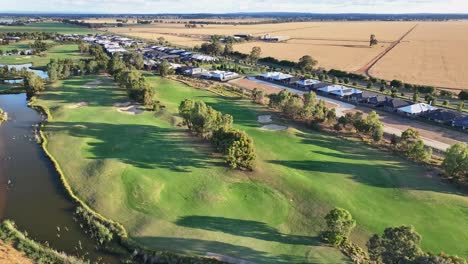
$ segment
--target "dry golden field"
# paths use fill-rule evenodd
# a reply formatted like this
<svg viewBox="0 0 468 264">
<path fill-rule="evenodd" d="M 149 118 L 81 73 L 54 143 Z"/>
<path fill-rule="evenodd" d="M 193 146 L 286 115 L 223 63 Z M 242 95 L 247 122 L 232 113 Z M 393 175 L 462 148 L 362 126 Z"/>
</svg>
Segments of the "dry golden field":
<svg viewBox="0 0 468 264">
<path fill-rule="evenodd" d="M 370 70 L 370 74 L 381 78 L 390 79 L 401 79 L 410 83 L 415 83 L 434 86 L 459 89 L 468 89 L 468 21 L 460 22 L 428 22 L 420 23 L 405 39 L 386 55 Z"/>
<path fill-rule="evenodd" d="M 281 59 L 296 61 L 303 55 L 311 55 L 319 61 L 319 66 L 328 69 L 332 68 L 354 72 L 359 72 L 375 58 L 383 53 L 416 25 L 415 29 L 376 63 L 369 71 L 372 76 L 388 79 L 400 79 L 406 82 L 458 89 L 468 87 L 468 53 L 464 51 L 468 44 L 468 21 L 436 22 L 364 22 L 307 22 L 272 24 L 238 25 L 206 25 L 193 29 L 185 28 L 184 24 L 177 24 L 159 23 L 148 25 L 138 25 L 121 28 L 106 28 L 116 33 L 150 39 L 156 39 L 162 36 L 171 43 L 183 46 L 190 46 L 199 45 L 208 39 L 210 35 L 232 35 L 237 33 L 250 34 L 257 36 L 268 34 L 276 36 L 289 36 L 289 41 L 278 43 L 268 43 L 257 41 L 241 43 L 234 46 L 237 51 L 248 53 L 255 46 L 260 46 L 264 57 L 269 56 Z M 368 43 L 370 34 L 375 34 L 380 43 L 376 46 L 369 48 Z"/>
</svg>

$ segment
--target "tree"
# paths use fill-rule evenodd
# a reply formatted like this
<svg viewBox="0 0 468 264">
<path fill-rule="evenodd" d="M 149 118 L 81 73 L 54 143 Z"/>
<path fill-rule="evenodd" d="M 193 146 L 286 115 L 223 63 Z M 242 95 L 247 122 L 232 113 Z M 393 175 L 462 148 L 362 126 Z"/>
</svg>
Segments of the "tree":
<svg viewBox="0 0 468 264">
<path fill-rule="evenodd" d="M 224 47 L 224 51 L 223 54 L 225 55 L 229 55 L 233 53 L 234 51 L 233 43 L 231 42 L 227 42 Z"/>
<path fill-rule="evenodd" d="M 23 82 L 24 86 L 28 97 L 31 97 L 37 94 L 45 89 L 44 83 L 42 79 L 38 76 L 32 72 L 30 72 L 24 77 Z"/>
<path fill-rule="evenodd" d="M 432 148 L 428 147 L 425 146 L 423 141 L 421 140 L 417 140 L 406 152 L 406 154 L 410 159 L 421 162 L 427 161 L 431 158 L 432 154 Z"/>
<path fill-rule="evenodd" d="M 266 97 L 265 94 L 264 90 L 259 89 L 255 88 L 254 88 L 252 92 L 252 101 L 258 104 L 265 104 Z"/>
<path fill-rule="evenodd" d="M 31 46 L 31 47 L 36 55 L 37 54 L 43 52 L 47 50 L 47 43 L 46 43 L 41 40 L 38 39 L 34 41 L 34 42 Z"/>
<path fill-rule="evenodd" d="M 415 91 L 413 95 L 413 102 L 418 102 L 419 98 L 419 92 Z"/>
<path fill-rule="evenodd" d="M 253 47 L 249 55 L 249 59 L 251 63 L 256 63 L 260 57 L 262 52 L 261 48 L 257 46 Z"/>
<path fill-rule="evenodd" d="M 164 37 L 160 37 L 158 38 L 157 39 L 157 40 L 160 45 L 164 45 L 166 41 Z"/>
<path fill-rule="evenodd" d="M 415 259 L 423 254 L 420 248 L 421 236 L 415 231 L 413 227 L 407 226 L 400 226 L 402 227 L 386 228 L 383 235 L 381 237 L 377 235 L 373 235 L 367 243 L 370 259 L 378 263 L 389 264 L 407 263 L 415 260 Z"/>
<path fill-rule="evenodd" d="M 143 57 L 141 53 L 136 53 L 132 52 L 134 53 L 125 53 L 123 57 L 123 61 L 124 61 L 127 67 L 133 66 L 138 70 L 143 68 L 144 66 L 144 61 Z"/>
<path fill-rule="evenodd" d="M 442 253 L 438 255 L 427 254 L 422 256 L 417 257 L 412 263 L 413 264 L 467 264 L 467 262 L 463 259 L 459 257 L 455 256 L 450 256 L 443 253 Z"/>
<path fill-rule="evenodd" d="M 167 60 L 163 60 L 158 66 L 157 71 L 161 77 L 166 77 L 168 75 L 173 74 L 174 71 L 173 70 Z"/>
<path fill-rule="evenodd" d="M 118 53 L 115 53 L 111 60 L 110 60 L 108 64 L 107 69 L 110 74 L 115 75 L 120 72 L 126 69 L 126 66 L 124 62 L 120 57 L 120 53 L 116 52 Z"/>
<path fill-rule="evenodd" d="M 327 226 L 327 231 L 323 232 L 321 236 L 323 240 L 331 244 L 335 245 L 339 245 L 345 239 L 349 236 L 353 228 L 355 227 L 356 223 L 351 214 L 347 210 L 340 208 L 335 208 L 329 212 L 325 217 L 326 222 Z"/>
<path fill-rule="evenodd" d="M 457 108 L 458 111 L 462 112 L 464 108 L 465 105 L 463 101 L 461 102 L 460 102 Z"/>
<path fill-rule="evenodd" d="M 452 146 L 446 150 L 445 154 L 445 158 L 442 165 L 447 174 L 454 177 L 459 178 L 463 178 L 468 179 L 468 144 L 464 143 L 457 143 Z"/>
<path fill-rule="evenodd" d="M 375 35 L 373 34 L 371 34 L 370 37 L 370 47 L 371 47 L 378 44 L 378 40 L 377 40 Z"/>
<path fill-rule="evenodd" d="M 468 90 L 463 90 L 458 94 L 458 98 L 461 100 L 468 100 Z"/>
<path fill-rule="evenodd" d="M 383 126 L 384 125 L 380 124 L 373 129 L 372 133 L 372 137 L 375 142 L 379 142 L 383 137 L 384 133 Z"/>
<path fill-rule="evenodd" d="M 399 80 L 392 80 L 390 83 L 391 86 L 395 88 L 399 89 L 403 87 L 403 82 Z"/>
<path fill-rule="evenodd" d="M 305 55 L 299 59 L 298 66 L 298 68 L 304 72 L 309 72 L 313 70 L 313 68 L 318 62 L 310 56 L 309 55 Z"/>
</svg>

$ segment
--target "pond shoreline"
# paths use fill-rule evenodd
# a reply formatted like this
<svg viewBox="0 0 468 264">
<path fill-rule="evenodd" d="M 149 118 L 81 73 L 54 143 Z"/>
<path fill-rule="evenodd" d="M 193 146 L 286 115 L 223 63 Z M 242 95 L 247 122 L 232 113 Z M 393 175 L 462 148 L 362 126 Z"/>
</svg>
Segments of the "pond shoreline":
<svg viewBox="0 0 468 264">
<path fill-rule="evenodd" d="M 11 172 L 7 170 L 3 177 L 7 177 L 9 186 L 3 190 L 3 195 L 6 197 L 13 195 L 9 200 L 13 201 L 15 196 L 22 195 L 30 195 L 26 199 L 36 199 L 36 206 L 42 203 L 47 203 L 51 199 L 58 199 L 52 203 L 51 207 L 59 206 L 48 211 L 59 213 L 57 220 L 53 221 L 48 226 L 50 231 L 51 225 L 56 227 L 57 237 L 54 238 L 53 233 L 49 231 L 47 236 L 40 236 L 41 223 L 33 224 L 29 224 L 29 218 L 22 218 L 21 213 L 14 213 L 20 211 L 25 211 L 36 210 L 25 206 L 32 206 L 27 203 L 18 204 L 13 202 L 4 208 L 9 208 L 10 213 L 2 216 L 4 222 L 9 220 L 23 222 L 20 229 L 24 231 L 17 230 L 24 235 L 32 233 L 34 238 L 29 238 L 32 240 L 37 240 L 45 242 L 44 247 L 60 251 L 64 251 L 68 254 L 76 256 L 79 258 L 89 259 L 98 263 L 118 263 L 123 255 L 117 255 L 103 248 L 99 248 L 92 246 L 97 243 L 87 233 L 74 218 L 74 211 L 79 205 L 88 208 L 73 192 L 67 182 L 62 173 L 58 164 L 48 151 L 46 147 L 47 141 L 42 129 L 48 119 L 48 114 L 46 110 L 30 101 L 25 100 L 25 108 L 29 108 L 38 115 L 38 121 L 32 121 L 30 118 L 25 121 L 21 119 L 25 112 L 22 110 L 18 112 L 12 112 L 11 127 L 6 129 L 3 139 L 7 144 L 15 146 L 19 143 L 18 148 L 21 148 L 25 144 L 31 147 L 31 145 L 39 145 L 38 151 L 40 156 L 43 156 L 45 160 L 41 157 L 38 158 L 47 164 L 41 166 L 50 166 L 49 172 L 46 178 L 50 177 L 51 181 L 44 186 L 39 185 L 33 186 L 24 186 L 29 184 L 22 178 L 16 174 L 14 168 Z M 24 189 L 33 188 L 48 192 L 52 191 L 52 197 L 47 197 L 42 201 L 41 197 L 32 198 L 36 194 L 30 194 Z M 22 161 L 15 152 L 11 152 L 7 147 L 4 154 L 5 160 Z M 72 250 L 73 241 L 83 242 L 89 244 L 84 248 L 79 247 Z M 66 239 L 68 246 L 64 245 L 59 248 L 49 245 L 48 241 L 53 241 L 60 246 L 62 239 Z M 29 129 L 16 131 L 18 125 L 24 129 L 22 122 L 26 122 L 26 126 L 32 125 L 32 131 L 28 132 Z M 32 143 L 11 141 L 15 137 L 22 141 L 22 137 L 29 138 Z M 54 180 L 55 175 L 51 175 L 52 170 L 59 174 L 60 182 Z M 12 93 L 8 93 L 0 96 L 19 96 L 18 94 Z M 23 252 L 23 247 L 14 247 L 19 250 Z M 37 175 L 44 175 L 43 171 L 39 171 Z M 51 187 L 57 189 L 53 191 L 47 189 Z M 19 110 L 13 106 L 14 99 L 10 107 Z M 71 207 L 71 211 L 62 206 Z M 12 163 L 5 165 L 18 166 Z M 11 187 L 14 191 L 10 194 Z M 99 219 L 105 219 L 102 215 Z M 70 233 L 68 227 L 72 228 Z M 34 152 L 30 155 L 35 156 Z M 65 251 L 64 248 L 70 249 Z M 34 158 L 31 162 L 35 162 Z M 35 213 L 36 211 L 27 213 Z M 104 258 L 105 262 L 101 262 Z"/>
</svg>

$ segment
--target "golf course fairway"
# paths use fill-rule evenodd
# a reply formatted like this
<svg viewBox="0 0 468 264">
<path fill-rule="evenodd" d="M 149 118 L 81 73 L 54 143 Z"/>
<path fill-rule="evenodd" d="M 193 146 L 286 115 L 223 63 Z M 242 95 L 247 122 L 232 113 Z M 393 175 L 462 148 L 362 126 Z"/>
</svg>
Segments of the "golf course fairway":
<svg viewBox="0 0 468 264">
<path fill-rule="evenodd" d="M 443 252 L 468 257 L 466 242 L 468 238 L 468 197 L 437 179 L 428 177 L 425 169 L 389 153 L 380 151 L 361 144 L 333 137 L 280 120 L 265 107 L 253 104 L 246 100 L 227 98 L 169 80 L 150 75 L 148 79 L 155 89 L 157 98 L 166 107 L 158 113 L 146 112 L 139 114 L 122 111 L 115 103 L 126 103 L 128 99 L 124 89 L 117 87 L 109 77 L 101 76 L 77 77 L 56 83 L 34 101 L 50 112 L 51 118 L 44 128 L 49 150 L 59 163 L 74 192 L 99 213 L 123 224 L 132 238 L 148 247 L 204 256 L 209 252 L 260 263 L 344 263 L 349 260 L 337 250 L 321 243 L 318 235 L 324 227 L 324 215 L 333 207 L 342 207 L 352 214 L 358 225 L 352 235 L 352 240 L 363 247 L 371 234 L 380 233 L 387 227 L 412 224 L 422 236 L 422 249 L 436 253 Z M 214 154 L 211 144 L 193 136 L 183 127 L 177 113 L 178 103 L 187 98 L 202 100 L 217 110 L 233 115 L 235 127 L 246 131 L 254 140 L 257 156 L 255 172 L 233 171 L 227 168 L 218 154 Z M 274 124 L 288 126 L 285 131 L 266 131 L 257 120 L 259 115 L 272 115 Z"/>
</svg>

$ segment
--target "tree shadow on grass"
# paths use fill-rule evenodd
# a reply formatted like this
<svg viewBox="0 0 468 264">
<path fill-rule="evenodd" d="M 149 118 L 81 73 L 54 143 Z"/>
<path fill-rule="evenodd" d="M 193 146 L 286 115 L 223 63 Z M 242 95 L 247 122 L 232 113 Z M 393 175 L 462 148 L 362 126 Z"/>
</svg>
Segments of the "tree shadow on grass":
<svg viewBox="0 0 468 264">
<path fill-rule="evenodd" d="M 276 255 L 270 255 L 269 253 L 255 250 L 244 246 L 233 245 L 228 243 L 198 239 L 163 237 L 143 237 L 139 238 L 136 238 L 138 242 L 148 245 L 154 248 L 162 249 L 170 251 L 175 251 L 192 255 L 205 256 L 209 253 L 214 253 L 236 258 L 240 261 L 242 260 L 257 263 L 276 263 L 280 264 L 295 263 L 299 264 L 302 263 L 320 263 L 319 261 L 315 262 L 310 259 L 306 261 L 304 257 L 295 256 L 286 254 Z"/>
<path fill-rule="evenodd" d="M 178 219 L 175 223 L 180 226 L 202 229 L 205 230 L 222 232 L 243 237 L 249 237 L 261 240 L 281 243 L 285 244 L 298 245 L 315 246 L 320 244 L 317 237 L 283 234 L 276 229 L 264 223 L 256 221 L 235 219 L 221 217 L 199 216 L 187 216 Z"/>
<path fill-rule="evenodd" d="M 270 160 L 269 163 L 304 171 L 323 173 L 322 175 L 331 174 L 343 174 L 358 182 L 372 186 L 383 188 L 395 188 L 430 191 L 461 195 L 467 195 L 464 191 L 442 183 L 440 179 L 425 177 L 423 174 L 427 173 L 427 170 L 419 165 L 410 162 L 396 156 L 392 153 L 377 150 L 361 144 L 336 138 L 329 137 L 316 133 L 309 133 L 297 133 L 296 136 L 302 138 L 302 143 L 321 147 L 324 150 L 311 150 L 312 155 L 317 154 L 323 157 L 319 159 L 289 160 Z M 362 160 L 362 163 L 356 162 L 356 160 Z M 310 177 L 318 177 L 316 174 Z"/>
<path fill-rule="evenodd" d="M 260 127 L 260 124 L 257 120 L 258 115 L 267 114 L 272 114 L 265 109 L 253 104 L 246 107 L 246 101 L 242 99 L 238 99 L 220 100 L 219 96 L 208 96 L 204 98 L 212 97 L 218 100 L 215 102 L 211 102 L 209 101 L 206 103 L 215 109 L 224 113 L 232 115 L 234 119 L 234 124 L 237 124 L 250 127 Z"/>
<path fill-rule="evenodd" d="M 46 132 L 65 132 L 74 137 L 86 138 L 90 140 L 85 148 L 89 152 L 89 156 L 84 158 L 95 159 L 117 159 L 123 162 L 137 167 L 149 169 L 156 168 L 164 168 L 179 172 L 190 172 L 192 168 L 208 168 L 212 166 L 225 165 L 220 159 L 214 159 L 209 155 L 212 150 L 210 144 L 204 143 L 197 138 L 193 138 L 184 130 L 179 129 L 163 128 L 155 126 L 130 124 L 116 124 L 94 123 L 78 122 L 80 123 L 66 122 L 54 122 L 46 125 Z"/>
</svg>

